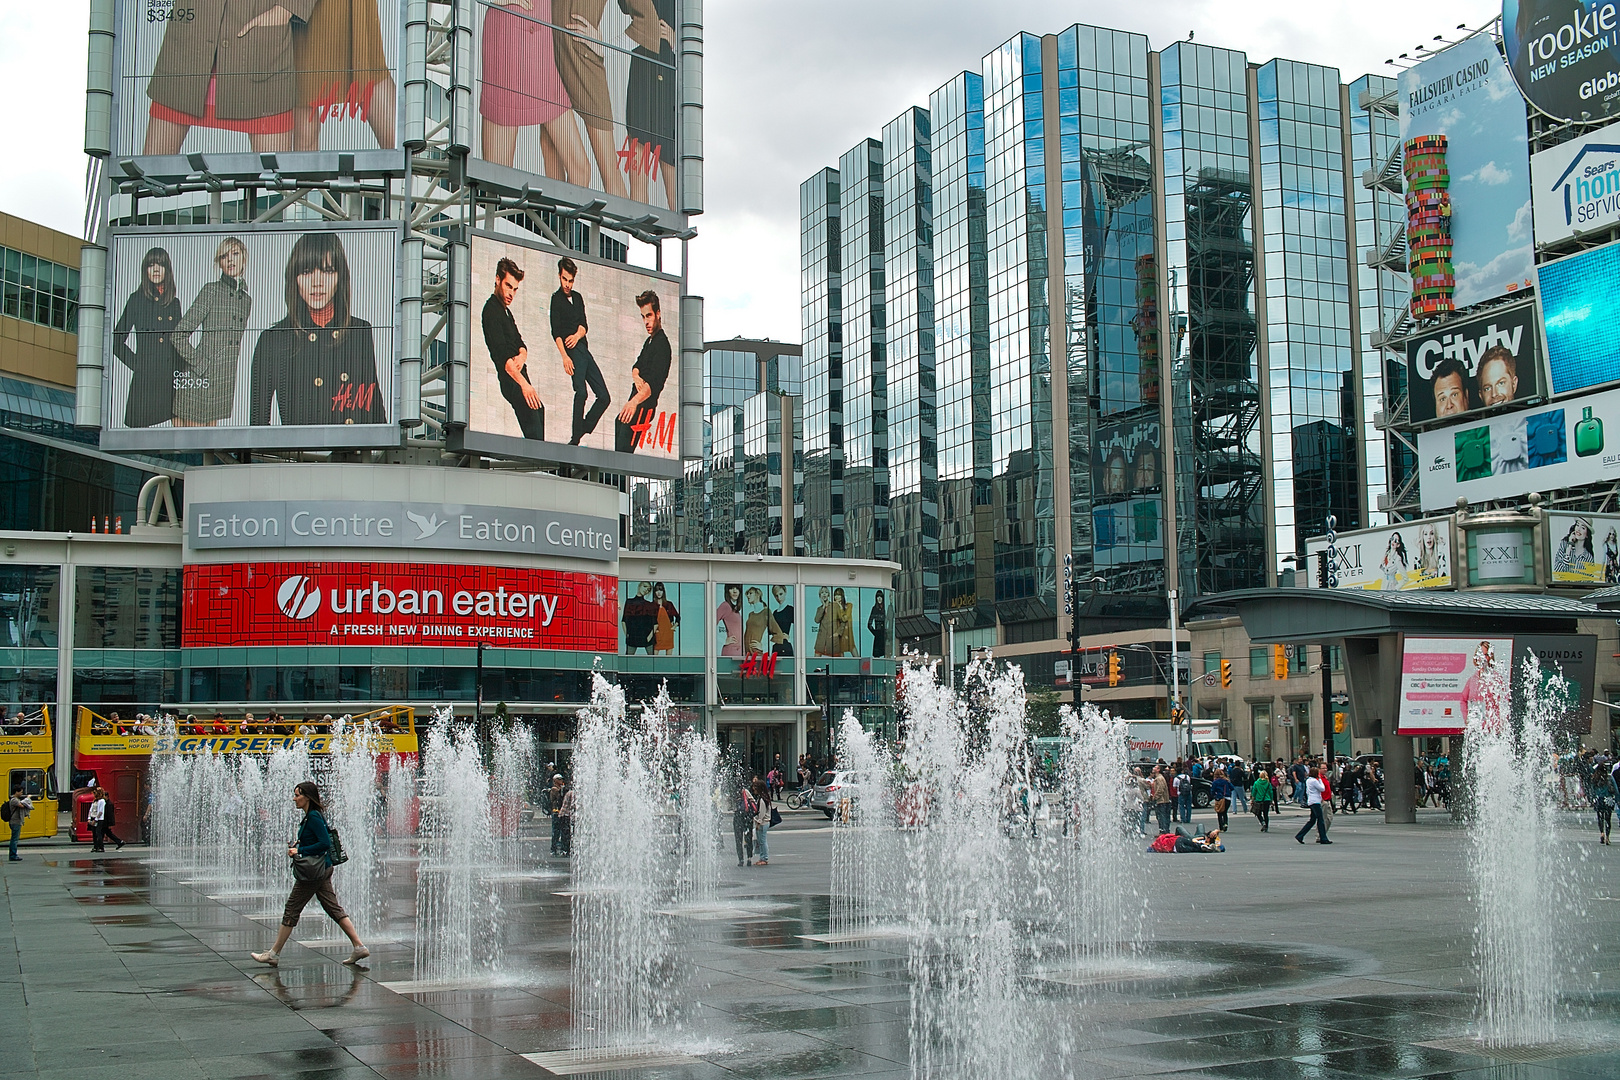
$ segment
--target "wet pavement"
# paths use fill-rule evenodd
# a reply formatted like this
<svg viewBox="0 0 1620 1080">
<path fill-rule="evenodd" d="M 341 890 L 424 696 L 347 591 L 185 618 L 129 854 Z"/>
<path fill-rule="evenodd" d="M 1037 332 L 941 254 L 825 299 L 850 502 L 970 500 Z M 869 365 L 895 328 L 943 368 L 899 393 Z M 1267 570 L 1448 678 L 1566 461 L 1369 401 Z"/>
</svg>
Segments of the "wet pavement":
<svg viewBox="0 0 1620 1080">
<path fill-rule="evenodd" d="M 681 916 L 690 959 L 681 986 L 680 1025 L 658 1058 L 582 1063 L 576 1056 L 570 1001 L 568 876 L 561 861 L 496 887 L 508 927 L 505 977 L 432 987 L 415 982 L 410 941 L 413 868 L 406 846 L 388 850 L 388 926 L 362 971 L 340 965 L 347 944 L 312 903 L 278 969 L 257 966 L 246 955 L 270 943 L 280 898 L 235 894 L 240 883 L 189 879 L 137 847 L 93 857 L 82 847 L 34 846 L 0 878 L 0 1078 L 344 1080 L 351 1077 L 503 1078 L 578 1075 L 680 1080 L 909 1076 L 906 942 L 894 937 L 842 942 L 830 934 L 827 890 L 831 829 L 816 816 L 795 815 L 772 834 L 770 867 L 729 868 L 720 904 Z M 1591 1080 L 1620 1074 L 1620 855 L 1593 845 L 1582 863 L 1580 941 L 1572 942 L 1562 1042 L 1522 1051 L 1488 1051 L 1470 1036 L 1474 1006 L 1469 914 L 1458 833 L 1435 814 L 1408 828 L 1340 815 L 1331 849 L 1293 844 L 1289 818 L 1267 836 L 1236 814 L 1226 855 L 1144 855 L 1133 885 L 1152 895 L 1153 945 L 1125 966 L 1046 971 L 1027 991 L 1043 1025 L 1051 1025 L 1065 1051 L 1046 1076 L 1279 1078 L 1420 1077 L 1462 1080 Z"/>
</svg>

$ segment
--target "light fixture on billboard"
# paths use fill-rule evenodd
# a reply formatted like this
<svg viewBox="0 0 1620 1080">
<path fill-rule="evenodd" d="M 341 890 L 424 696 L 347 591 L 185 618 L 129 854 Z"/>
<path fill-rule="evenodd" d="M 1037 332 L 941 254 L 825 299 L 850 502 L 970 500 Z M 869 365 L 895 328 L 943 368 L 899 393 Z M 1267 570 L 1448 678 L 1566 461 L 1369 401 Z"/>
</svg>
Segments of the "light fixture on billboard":
<svg viewBox="0 0 1620 1080">
<path fill-rule="evenodd" d="M 279 172 L 279 166 L 277 156 L 274 152 L 265 152 L 260 154 L 261 166 L 263 170 L 273 173 Z"/>
<path fill-rule="evenodd" d="M 120 166 L 126 174 L 135 179 L 144 179 L 145 175 L 144 172 L 134 160 L 126 158 L 120 161 Z"/>
<path fill-rule="evenodd" d="M 187 155 L 187 160 L 190 167 L 197 173 L 202 174 L 208 171 L 204 155 L 200 152 L 192 152 Z"/>
</svg>

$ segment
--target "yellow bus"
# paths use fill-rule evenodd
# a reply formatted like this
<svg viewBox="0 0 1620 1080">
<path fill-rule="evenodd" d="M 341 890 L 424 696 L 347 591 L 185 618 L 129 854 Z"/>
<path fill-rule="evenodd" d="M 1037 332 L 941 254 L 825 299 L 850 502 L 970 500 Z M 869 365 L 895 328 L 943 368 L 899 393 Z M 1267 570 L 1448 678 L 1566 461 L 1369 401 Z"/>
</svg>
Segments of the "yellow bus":
<svg viewBox="0 0 1620 1080">
<path fill-rule="evenodd" d="M 0 719 L 0 774 L 5 780 L 5 798 L 20 785 L 32 799 L 35 805 L 22 826 L 21 839 L 54 837 L 58 830 L 58 809 L 54 779 L 52 729 L 49 709 L 43 706 L 38 712 Z"/>
</svg>

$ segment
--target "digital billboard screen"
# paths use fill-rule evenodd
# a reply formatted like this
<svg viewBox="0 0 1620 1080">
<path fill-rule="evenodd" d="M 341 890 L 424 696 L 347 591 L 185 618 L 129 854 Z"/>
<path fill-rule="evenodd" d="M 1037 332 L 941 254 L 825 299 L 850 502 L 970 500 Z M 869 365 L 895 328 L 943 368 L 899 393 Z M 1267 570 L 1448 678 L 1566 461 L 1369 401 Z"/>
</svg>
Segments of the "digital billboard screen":
<svg viewBox="0 0 1620 1080">
<path fill-rule="evenodd" d="M 1546 336 L 1552 394 L 1564 394 L 1620 380 L 1620 320 L 1614 316 L 1620 295 L 1620 243 L 1613 243 L 1537 266 L 1538 290 Z"/>
<path fill-rule="evenodd" d="M 281 167 L 291 172 L 333 170 L 337 163 L 299 155 L 352 153 L 360 171 L 394 171 L 404 168 L 397 137 L 399 65 L 403 4 L 381 0 L 135 0 L 117 5 L 114 155 L 141 159 L 144 172 L 160 175 L 195 173 L 185 155 L 203 153 L 213 173 L 260 172 L 260 153 L 275 153 Z"/>
<path fill-rule="evenodd" d="M 1406 637 L 1403 649 L 1400 698 L 1396 731 L 1401 736 L 1440 736 L 1462 734 L 1469 714 L 1480 709 L 1508 710 L 1514 640 L 1510 637 Z"/>
<path fill-rule="evenodd" d="M 1547 115 L 1562 121 L 1592 122 L 1620 115 L 1620 11 L 1612 0 L 1504 0 L 1502 8 L 1502 40 L 1513 76 L 1524 98 Z"/>
<path fill-rule="evenodd" d="M 679 476 L 679 280 L 621 264 L 605 262 L 492 235 L 474 234 L 471 247 L 471 299 L 479 324 L 471 334 L 468 427 L 464 439 L 465 448 L 501 456 L 592 465 L 642 476 Z"/>
<path fill-rule="evenodd" d="M 139 450 L 356 447 L 397 445 L 400 435 L 394 416 L 400 224 L 385 222 L 341 225 L 202 227 L 174 230 L 135 229 L 115 231 L 110 239 L 103 449 Z"/>
<path fill-rule="evenodd" d="M 1552 583 L 1562 585 L 1590 586 L 1620 583 L 1620 516 L 1590 513 L 1549 512 L 1547 516 L 1548 538 L 1546 554 Z"/>
<path fill-rule="evenodd" d="M 478 127 L 468 175 L 515 190 L 530 185 L 577 205 L 605 197 L 679 225 L 680 217 L 676 153 L 679 73 L 676 50 L 677 0 L 478 0 L 474 17 Z"/>
<path fill-rule="evenodd" d="M 1525 304 L 1496 309 L 1472 319 L 1451 321 L 1407 339 L 1410 418 L 1416 423 L 1456 417 L 1481 409 L 1504 406 L 1544 396 L 1539 342 L 1534 305 Z"/>
</svg>

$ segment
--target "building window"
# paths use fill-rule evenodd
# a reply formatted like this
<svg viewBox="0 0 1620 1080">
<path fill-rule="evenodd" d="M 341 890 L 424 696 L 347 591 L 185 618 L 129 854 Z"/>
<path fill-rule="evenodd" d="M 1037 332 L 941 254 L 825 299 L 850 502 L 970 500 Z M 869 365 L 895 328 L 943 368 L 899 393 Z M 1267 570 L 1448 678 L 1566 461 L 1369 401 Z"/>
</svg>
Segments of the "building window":
<svg viewBox="0 0 1620 1080">
<path fill-rule="evenodd" d="M 1206 652 L 1203 656 L 1203 674 L 1208 674 L 1212 672 L 1218 672 L 1220 668 L 1222 656 L 1219 652 Z"/>
<path fill-rule="evenodd" d="M 1269 702 L 1251 703 L 1251 740 L 1252 752 L 1258 759 L 1269 760 L 1276 756 L 1272 751 L 1270 729 L 1271 707 Z"/>
<path fill-rule="evenodd" d="M 1264 679 L 1272 676 L 1272 653 L 1270 649 L 1265 647 L 1250 648 L 1249 655 L 1249 676 L 1254 679 Z"/>
<path fill-rule="evenodd" d="M 76 333 L 79 296 L 79 271 L 14 249 L 0 247 L 0 314 L 70 333 Z"/>
</svg>

